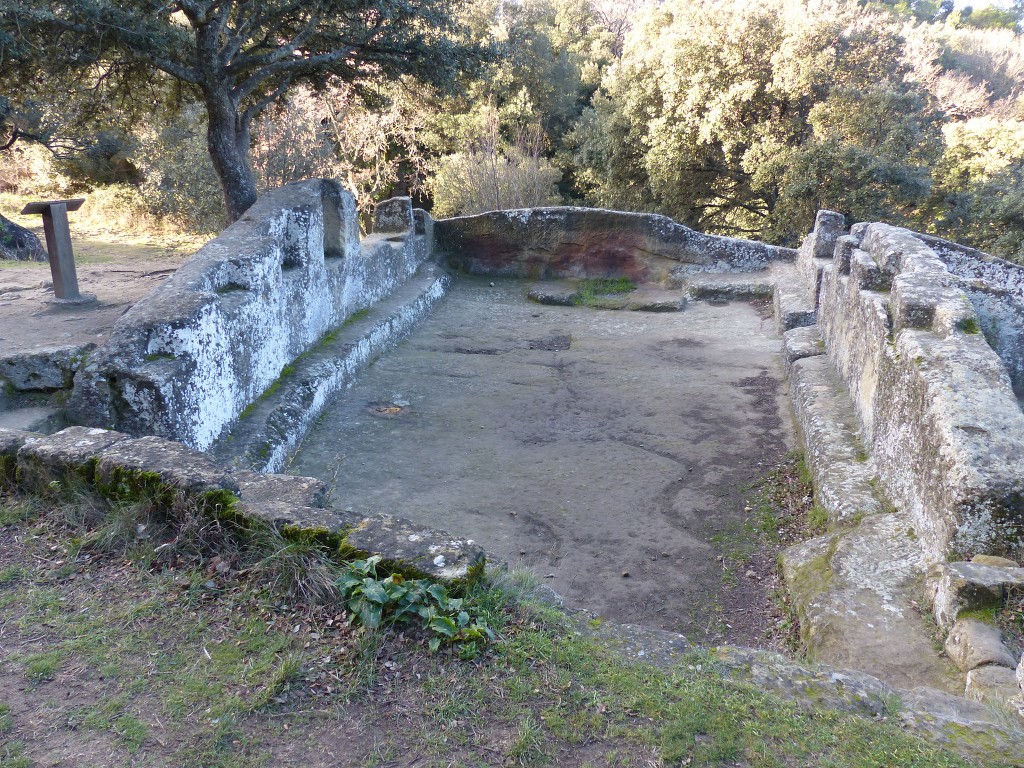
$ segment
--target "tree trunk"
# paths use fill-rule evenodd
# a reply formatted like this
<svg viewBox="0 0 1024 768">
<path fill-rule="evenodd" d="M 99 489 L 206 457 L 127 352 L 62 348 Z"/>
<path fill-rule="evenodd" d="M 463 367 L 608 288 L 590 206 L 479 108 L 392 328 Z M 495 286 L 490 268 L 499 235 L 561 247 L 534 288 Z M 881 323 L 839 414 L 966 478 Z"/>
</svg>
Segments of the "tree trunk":
<svg viewBox="0 0 1024 768">
<path fill-rule="evenodd" d="M 218 89 L 206 91 L 205 96 L 208 119 L 207 140 L 209 152 L 222 187 L 228 216 L 232 222 L 240 218 L 257 199 L 257 190 L 255 178 L 249 159 L 249 131 L 240 127 L 237 112 L 227 92 Z"/>
</svg>

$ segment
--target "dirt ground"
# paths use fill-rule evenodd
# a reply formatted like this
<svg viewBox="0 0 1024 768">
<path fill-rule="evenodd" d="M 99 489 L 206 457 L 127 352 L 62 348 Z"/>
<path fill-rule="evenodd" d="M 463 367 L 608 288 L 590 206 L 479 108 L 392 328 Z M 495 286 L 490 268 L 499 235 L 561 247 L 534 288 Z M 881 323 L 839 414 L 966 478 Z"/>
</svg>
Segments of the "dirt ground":
<svg viewBox="0 0 1024 768">
<path fill-rule="evenodd" d="M 53 297 L 50 270 L 47 262 L 24 262 L 0 261 L 0 356 L 46 347 L 99 343 L 108 335 L 115 322 L 125 311 L 166 278 L 199 247 L 203 239 L 188 236 L 176 237 L 132 237 L 91 233 L 77 237 L 72 221 L 72 235 L 80 292 L 96 294 L 97 303 L 75 306 L 62 306 L 47 302 Z M 33 229 L 42 240 L 41 227 Z"/>
<path fill-rule="evenodd" d="M 323 478 L 335 484 L 334 504 L 341 508 L 396 514 L 476 540 L 496 560 L 531 567 L 571 604 L 607 618 L 680 632 L 695 641 L 759 644 L 770 627 L 774 564 L 771 554 L 752 550 L 749 486 L 786 452 L 790 427 L 783 407 L 778 338 L 763 306 L 695 303 L 680 313 L 651 314 L 536 305 L 524 299 L 528 282 L 460 279 L 447 299 L 408 340 L 377 363 L 330 405 L 288 471 Z"/>
</svg>

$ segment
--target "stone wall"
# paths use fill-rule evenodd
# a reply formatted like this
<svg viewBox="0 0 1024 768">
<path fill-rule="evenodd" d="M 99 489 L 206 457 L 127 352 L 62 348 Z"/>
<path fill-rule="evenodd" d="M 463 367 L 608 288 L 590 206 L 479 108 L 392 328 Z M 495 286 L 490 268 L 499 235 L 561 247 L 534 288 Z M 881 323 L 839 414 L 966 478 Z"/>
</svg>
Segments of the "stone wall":
<svg viewBox="0 0 1024 768">
<path fill-rule="evenodd" d="M 909 512 L 928 559 L 935 561 L 982 553 L 1007 553 L 1024 543 L 1024 419 L 1005 364 L 980 331 L 985 321 L 963 288 L 964 276 L 991 263 L 962 254 L 943 258 L 921 238 L 904 229 L 876 223 L 855 226 L 850 234 L 837 239 L 831 257 L 821 258 L 817 232 L 807 237 L 798 259 L 808 273 L 820 272 L 816 321 L 829 358 L 848 389 L 860 423 L 862 440 L 876 465 L 883 492 L 900 508 Z M 978 288 L 986 297 L 995 295 L 990 288 Z M 1005 262 L 989 268 L 1005 270 Z"/>
<path fill-rule="evenodd" d="M 1024 398 L 1024 267 L 960 244 L 918 233 L 917 237 L 929 245 L 951 273 L 959 278 L 959 284 L 968 297 L 978 315 L 983 333 L 1006 367 L 1018 398 Z"/>
<path fill-rule="evenodd" d="M 238 221 L 197 252 L 173 276 L 130 309 L 76 375 L 71 404 L 72 417 L 79 423 L 141 435 L 156 435 L 181 441 L 197 449 L 206 449 L 299 357 L 354 314 L 377 303 L 409 278 L 431 253 L 431 238 L 415 234 L 410 206 L 407 231 L 375 234 L 360 242 L 354 197 L 333 181 L 313 180 L 291 184 L 266 194 Z"/>
<path fill-rule="evenodd" d="M 493 212 L 435 221 L 435 249 L 452 264 L 470 273 L 539 278 L 564 277 L 568 278 L 627 277 L 640 281 L 679 285 L 688 272 L 725 272 L 762 270 L 775 260 L 793 260 L 796 251 L 759 242 L 702 234 L 663 216 L 574 207 L 558 207 Z"/>
</svg>

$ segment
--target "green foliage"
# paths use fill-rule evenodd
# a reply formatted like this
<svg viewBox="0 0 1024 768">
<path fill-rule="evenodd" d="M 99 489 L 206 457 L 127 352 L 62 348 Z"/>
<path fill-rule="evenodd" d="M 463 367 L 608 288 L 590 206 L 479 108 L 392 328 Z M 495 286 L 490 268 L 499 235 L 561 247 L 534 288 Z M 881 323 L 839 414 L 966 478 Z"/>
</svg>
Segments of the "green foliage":
<svg viewBox="0 0 1024 768">
<path fill-rule="evenodd" d="M 451 597 L 443 585 L 422 579 L 405 578 L 400 573 L 393 573 L 383 578 L 378 577 L 377 567 L 381 560 L 379 555 L 368 559 L 352 561 L 344 565 L 344 570 L 337 583 L 341 596 L 354 619 L 370 629 L 376 629 L 388 624 L 417 624 L 431 636 L 428 642 L 431 651 L 436 651 L 443 642 L 455 644 L 464 658 L 472 658 L 490 641 L 495 639 L 494 633 L 476 609 L 462 598 Z"/>
<path fill-rule="evenodd" d="M 512 143 L 502 141 L 497 110 L 488 109 L 479 133 L 465 151 L 440 158 L 435 164 L 430 186 L 434 199 L 434 213 L 439 217 L 480 213 L 485 211 L 540 207 L 560 204 L 555 184 L 562 178 L 562 172 L 541 156 L 539 128 L 521 132 Z"/>
<path fill-rule="evenodd" d="M 249 158 L 252 122 L 300 83 L 323 89 L 333 77 L 351 83 L 374 78 L 389 80 L 408 73 L 427 83 L 451 84 L 458 71 L 481 56 L 481 49 L 462 40 L 453 16 L 458 4 L 421 0 L 329 0 L 312 4 L 264 3 L 177 0 L 157 6 L 147 1 L 76 0 L 57 4 L 37 0 L 0 5 L 0 36 L 12 42 L 5 54 L 14 63 L 3 68 L 11 93 L 23 94 L 36 84 L 52 105 L 71 100 L 63 88 L 45 89 L 51 77 L 77 94 L 102 94 L 102 104 L 135 115 L 151 112 L 154 104 L 174 105 L 197 100 L 205 107 L 208 150 L 224 193 L 229 217 L 235 220 L 255 201 L 257 189 Z"/>
<path fill-rule="evenodd" d="M 41 683 L 53 678 L 60 666 L 62 659 L 61 653 L 55 651 L 46 651 L 28 656 L 24 661 L 26 679 L 34 683 Z"/>
<path fill-rule="evenodd" d="M 957 239 L 1011 260 L 1024 261 L 1024 121 L 982 117 L 961 123 L 951 124 L 945 128 L 945 151 L 935 170 L 937 188 L 932 201 L 934 228 L 937 233 Z"/>
<path fill-rule="evenodd" d="M 808 229 L 817 208 L 832 208 L 859 220 L 883 218 L 902 222 L 929 191 L 928 163 L 938 144 L 935 118 L 920 87 L 907 80 L 899 26 L 885 16 L 848 4 L 803 7 L 779 2 L 736 4 L 713 0 L 679 1 L 653 7 L 636 23 L 618 67 L 608 71 L 602 86 L 607 96 L 600 98 L 574 131 L 575 158 L 592 200 L 600 205 L 660 211 L 701 230 L 740 234 L 780 242 L 793 242 Z"/>
</svg>

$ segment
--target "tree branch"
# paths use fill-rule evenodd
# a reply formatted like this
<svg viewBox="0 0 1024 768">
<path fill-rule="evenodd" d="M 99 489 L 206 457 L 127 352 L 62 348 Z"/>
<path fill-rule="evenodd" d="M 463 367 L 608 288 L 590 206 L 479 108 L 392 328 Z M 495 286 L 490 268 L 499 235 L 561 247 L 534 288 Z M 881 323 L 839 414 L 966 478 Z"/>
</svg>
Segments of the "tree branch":
<svg viewBox="0 0 1024 768">
<path fill-rule="evenodd" d="M 236 103 L 240 103 L 254 92 L 262 84 L 275 76 L 287 73 L 292 78 L 306 72 L 312 72 L 344 59 L 357 49 L 353 45 L 345 48 L 314 56 L 292 58 L 272 64 L 256 72 L 232 90 L 232 97 Z"/>
</svg>

